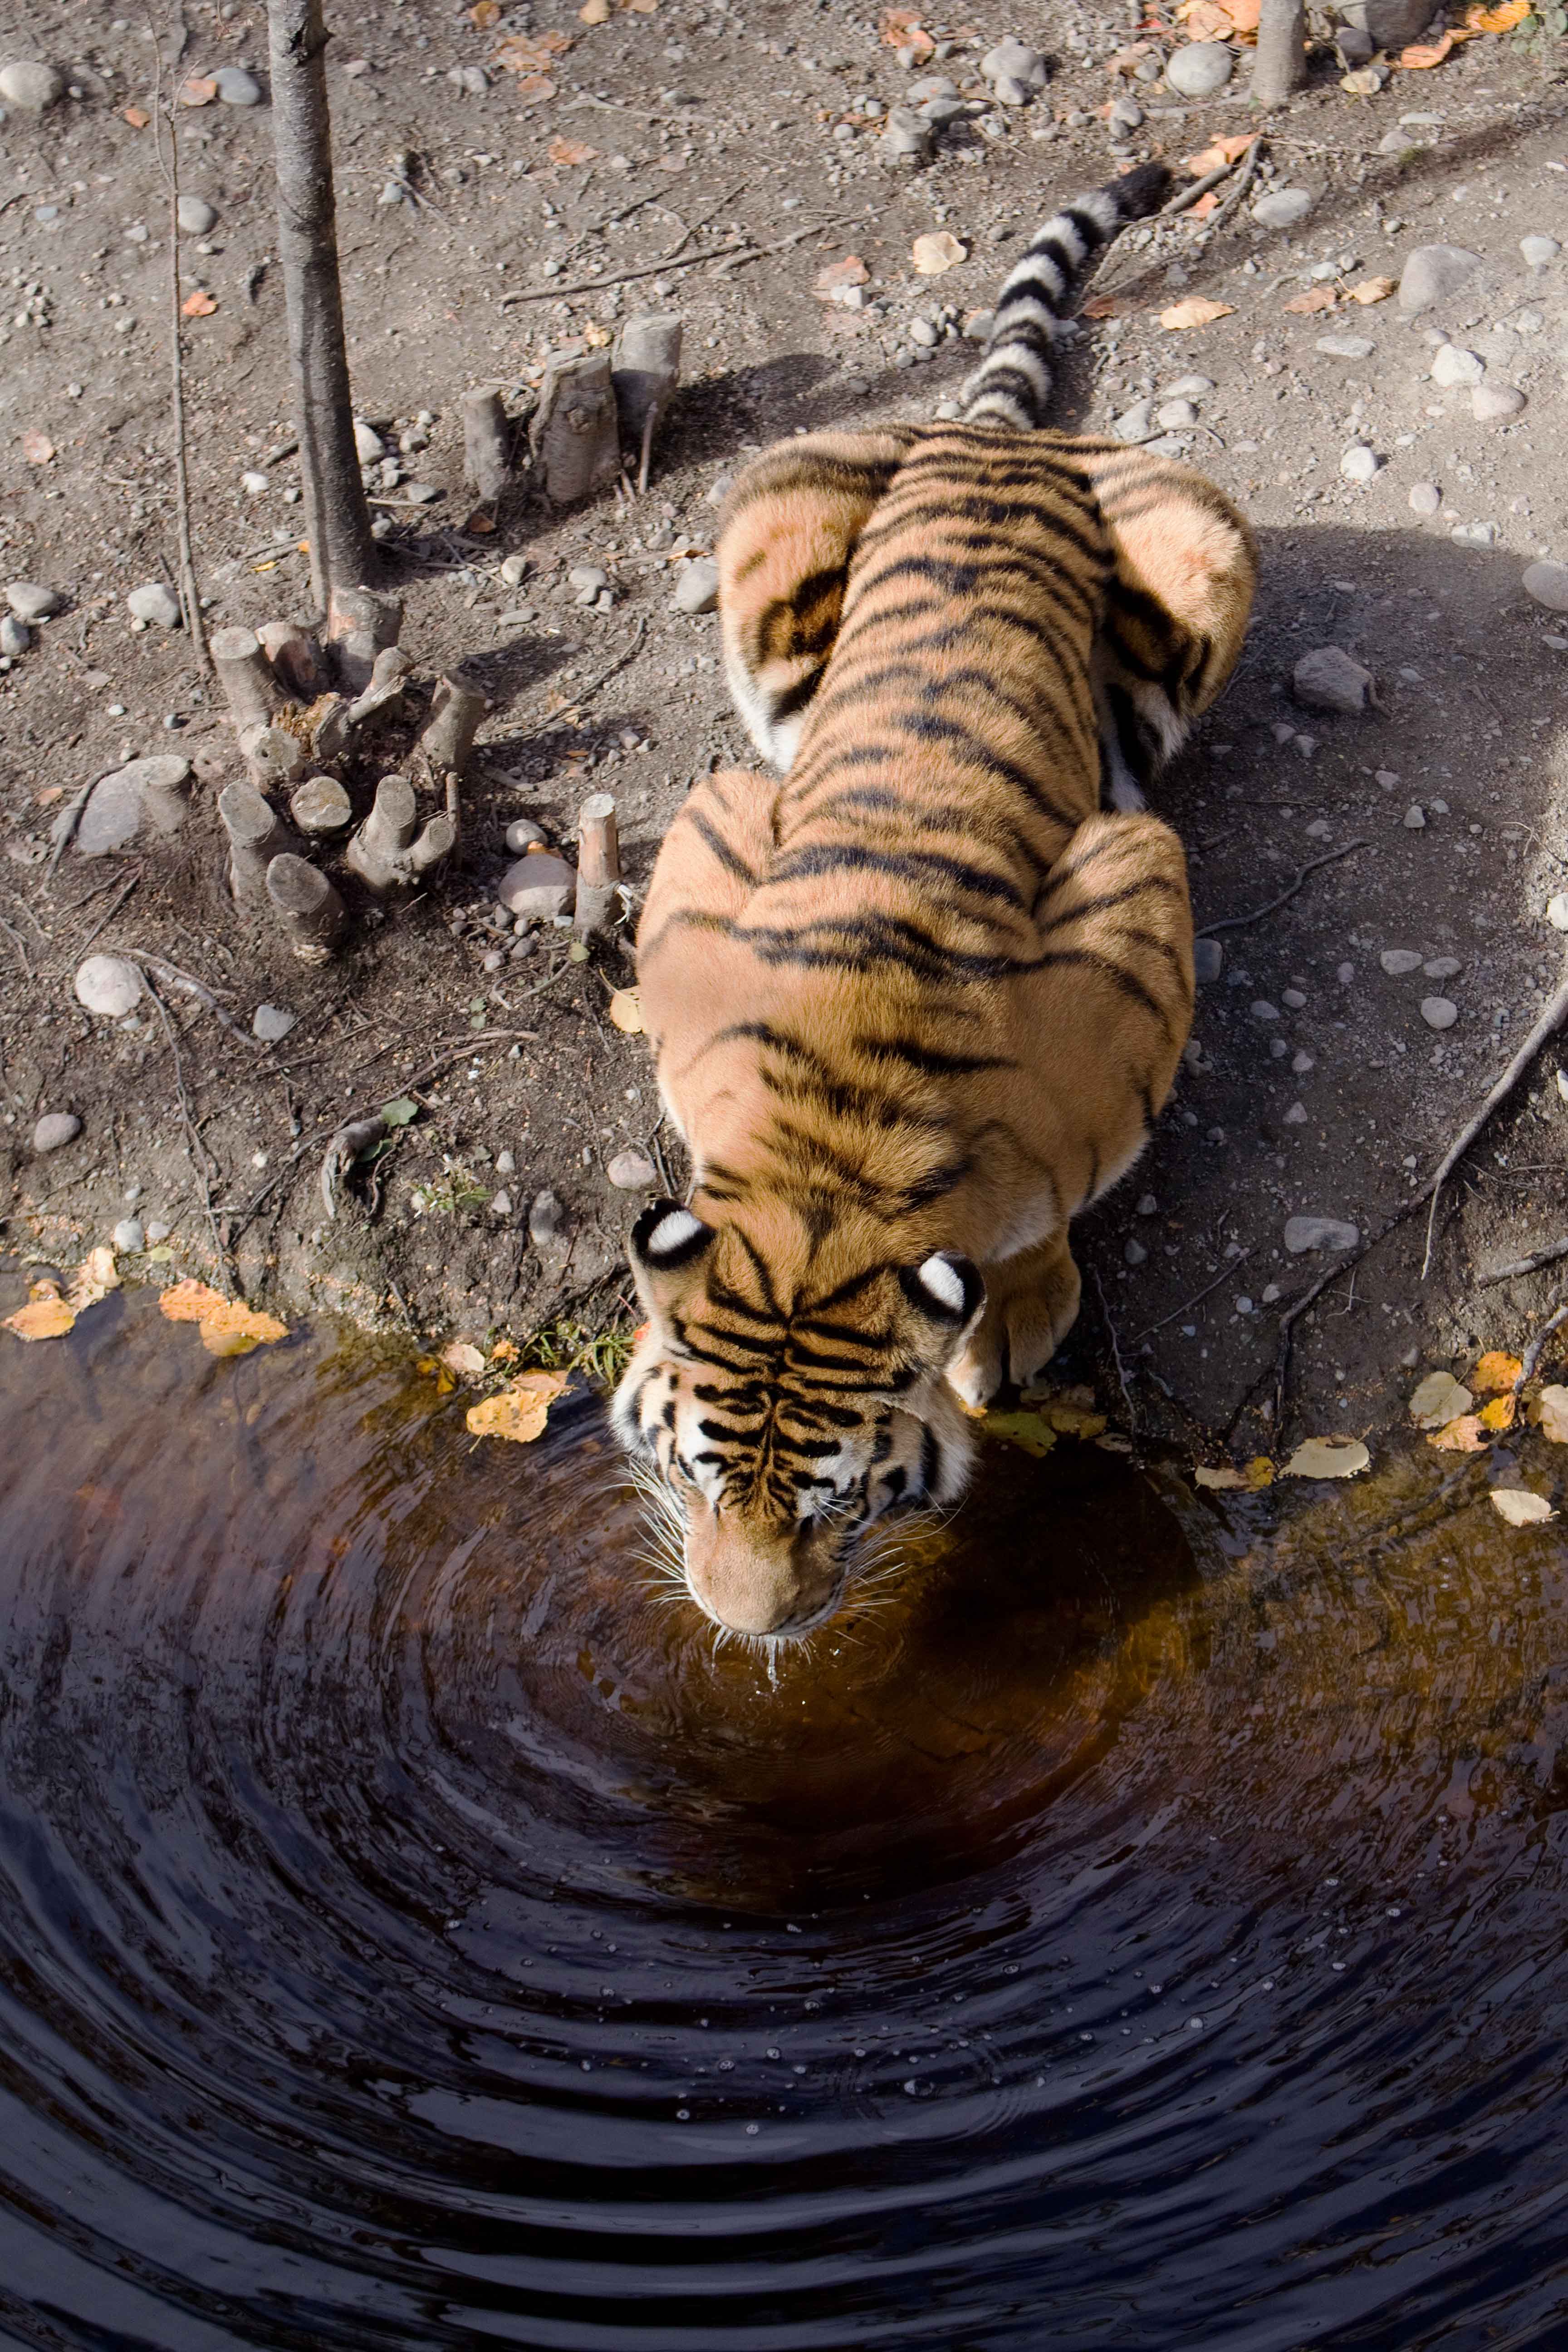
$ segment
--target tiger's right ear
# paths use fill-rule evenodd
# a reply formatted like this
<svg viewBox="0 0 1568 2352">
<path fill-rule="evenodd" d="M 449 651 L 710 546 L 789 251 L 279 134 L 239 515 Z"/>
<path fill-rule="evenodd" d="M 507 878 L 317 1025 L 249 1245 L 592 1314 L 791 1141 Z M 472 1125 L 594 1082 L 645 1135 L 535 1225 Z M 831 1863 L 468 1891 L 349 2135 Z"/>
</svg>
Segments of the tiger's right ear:
<svg viewBox="0 0 1568 2352">
<path fill-rule="evenodd" d="M 629 1256 L 638 1293 L 651 1315 L 674 1304 L 687 1286 L 687 1276 L 716 1239 L 716 1231 L 685 1207 L 667 1199 L 650 1205 L 637 1220 L 630 1235 Z"/>
</svg>

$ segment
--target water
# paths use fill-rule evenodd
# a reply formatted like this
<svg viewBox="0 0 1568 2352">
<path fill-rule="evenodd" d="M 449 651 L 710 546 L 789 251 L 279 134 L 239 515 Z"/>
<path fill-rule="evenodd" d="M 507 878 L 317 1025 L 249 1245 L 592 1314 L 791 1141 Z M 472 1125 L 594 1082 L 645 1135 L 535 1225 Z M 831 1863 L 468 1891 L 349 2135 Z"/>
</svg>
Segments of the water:
<svg viewBox="0 0 1568 2352">
<path fill-rule="evenodd" d="M 1568 2303 L 1568 2199 L 1559 2114 L 1565 2058 L 1563 1542 L 1557 1528 L 1510 1532 L 1484 1502 L 1486 1467 L 1397 1448 L 1372 1482 L 1221 1514 L 1089 1447 L 990 1461 L 984 1504 L 917 1548 L 907 1576 L 768 1683 L 766 1669 L 657 1596 L 615 1456 L 589 1400 L 533 1448 L 479 1444 L 405 1360 L 314 1339 L 225 1363 L 121 1294 L 54 1345 L 0 1349 L 0 2343 L 47 2347 L 562 2347 L 562 2352 L 1191 2347 L 1504 2347 L 1562 2344 Z"/>
</svg>

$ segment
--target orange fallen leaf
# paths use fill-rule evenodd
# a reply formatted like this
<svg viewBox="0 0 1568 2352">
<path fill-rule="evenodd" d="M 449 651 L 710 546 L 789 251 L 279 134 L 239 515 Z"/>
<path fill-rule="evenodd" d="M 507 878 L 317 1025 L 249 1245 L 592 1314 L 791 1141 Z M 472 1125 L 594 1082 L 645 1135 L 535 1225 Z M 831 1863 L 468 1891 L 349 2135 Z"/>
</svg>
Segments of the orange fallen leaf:
<svg viewBox="0 0 1568 2352">
<path fill-rule="evenodd" d="M 1163 310 L 1158 314 L 1160 325 L 1168 331 L 1175 331 L 1204 327 L 1234 311 L 1234 306 L 1205 297 L 1193 295 Z"/>
<path fill-rule="evenodd" d="M 1224 41 L 1231 36 L 1233 27 L 1229 10 L 1217 0 L 1188 0 L 1188 4 L 1177 9 L 1175 13 L 1184 23 L 1189 39 L 1198 42 Z"/>
<path fill-rule="evenodd" d="M 1209 216 L 1218 206 L 1220 199 L 1217 191 L 1211 189 L 1199 198 L 1188 208 L 1187 218 L 1190 225 L 1195 225 Z"/>
<path fill-rule="evenodd" d="M 613 14 L 609 0 L 585 0 L 585 4 L 578 12 L 580 21 L 591 26 L 607 23 Z"/>
<path fill-rule="evenodd" d="M 1413 45 L 1401 51 L 1395 61 L 1398 67 L 1407 69 L 1430 69 L 1441 64 L 1455 47 L 1455 32 L 1446 29 L 1437 42 L 1427 45 Z"/>
<path fill-rule="evenodd" d="M 1334 310 L 1339 299 L 1337 290 L 1329 284 L 1315 285 L 1287 300 L 1281 307 L 1287 314 L 1307 315 Z"/>
<path fill-rule="evenodd" d="M 179 92 L 180 101 L 186 106 L 198 107 L 212 103 L 217 95 L 216 80 L 202 77 L 192 77 L 182 85 Z"/>
<path fill-rule="evenodd" d="M 1518 1400 L 1511 1394 L 1495 1395 L 1482 1410 L 1479 1418 L 1484 1427 L 1491 1431 L 1503 1431 L 1512 1426 L 1517 1416 Z"/>
<path fill-rule="evenodd" d="M 865 285 L 868 280 L 870 273 L 863 258 L 856 254 L 849 254 L 837 261 L 826 265 L 820 270 L 814 283 L 814 291 L 819 296 L 830 296 L 840 287 Z"/>
<path fill-rule="evenodd" d="M 20 436 L 20 442 L 24 457 L 29 465 L 39 467 L 49 465 L 56 456 L 55 446 L 46 435 L 37 430 L 26 430 Z"/>
<path fill-rule="evenodd" d="M 537 1371 L 521 1374 L 504 1389 L 470 1407 L 466 1415 L 467 1427 L 477 1436 L 491 1435 L 521 1443 L 533 1443 L 545 1429 L 551 1405 L 568 1385 L 569 1375 L 560 1371 Z"/>
<path fill-rule="evenodd" d="M 419 1374 L 435 1381 L 438 1397 L 451 1393 L 456 1384 L 453 1375 L 435 1358 L 422 1357 L 416 1360 L 416 1370 Z"/>
<path fill-rule="evenodd" d="M 1101 320 L 1125 315 L 1125 306 L 1114 295 L 1094 296 L 1081 305 L 1081 315 L 1091 320 Z"/>
<path fill-rule="evenodd" d="M 138 130 L 147 127 L 151 120 L 150 114 L 144 109 L 132 105 L 125 108 L 121 110 L 122 118 L 132 128 Z"/>
<path fill-rule="evenodd" d="M 1140 41 L 1119 49 L 1107 60 L 1107 70 L 1114 77 L 1129 77 L 1134 74 L 1140 62 L 1152 52 L 1152 44 L 1148 41 Z"/>
<path fill-rule="evenodd" d="M 198 1323 L 198 1335 L 205 1349 L 216 1357 L 233 1357 L 247 1353 L 257 1346 L 274 1343 L 287 1336 L 287 1327 L 277 1318 L 248 1307 L 242 1301 L 223 1302 Z"/>
<path fill-rule="evenodd" d="M 226 1304 L 220 1294 L 193 1277 L 186 1277 L 159 1297 L 160 1311 L 170 1320 L 199 1322 L 205 1317 Z"/>
<path fill-rule="evenodd" d="M 639 991 L 636 988 L 617 990 L 610 999 L 608 1010 L 613 1025 L 626 1034 L 642 1034 L 645 1029 Z"/>
<path fill-rule="evenodd" d="M 519 99 L 531 102 L 546 100 L 554 96 L 556 85 L 548 76 L 529 73 L 519 80 L 516 94 Z"/>
<path fill-rule="evenodd" d="M 99 1303 L 120 1284 L 113 1250 L 109 1246 L 100 1244 L 90 1251 L 78 1270 L 68 1295 L 68 1302 L 74 1313 L 79 1313 Z"/>
<path fill-rule="evenodd" d="M 1396 289 L 1397 280 L 1386 276 L 1373 276 L 1359 281 L 1348 289 L 1351 299 L 1360 304 L 1366 305 L 1377 303 L 1388 299 Z"/>
<path fill-rule="evenodd" d="M 1183 160 L 1181 169 L 1190 176 L 1201 177 L 1209 172 L 1239 160 L 1252 142 L 1248 133 L 1217 138 L 1204 149 Z"/>
<path fill-rule="evenodd" d="M 1531 14 L 1531 0 L 1504 0 L 1504 4 L 1495 7 L 1473 6 L 1467 11 L 1465 24 L 1467 28 L 1479 34 L 1500 34 L 1523 22 Z"/>
<path fill-rule="evenodd" d="M 496 1342 L 491 1349 L 489 1360 L 491 1367 L 516 1362 L 521 1351 L 514 1341 L 503 1338 Z"/>
<path fill-rule="evenodd" d="M 592 161 L 599 152 L 597 149 L 584 142 L 558 136 L 551 140 L 547 152 L 550 161 L 560 167 L 574 167 Z"/>
<path fill-rule="evenodd" d="M 46 1277 L 29 1286 L 29 1303 L 4 1320 L 4 1326 L 26 1341 L 36 1341 L 66 1335 L 73 1327 L 76 1314 L 61 1295 L 58 1285 Z"/>
<path fill-rule="evenodd" d="M 182 304 L 182 315 L 188 317 L 200 317 L 213 315 L 218 307 L 216 300 L 205 289 L 196 289 Z"/>
<path fill-rule="evenodd" d="M 883 10 L 879 22 L 879 36 L 883 44 L 891 47 L 913 49 L 921 58 L 934 52 L 935 41 L 921 24 L 917 11 L 889 7 Z"/>
<path fill-rule="evenodd" d="M 501 11 L 498 0 L 477 0 L 469 11 L 470 21 L 479 29 L 489 29 L 500 21 Z"/>
<path fill-rule="evenodd" d="M 1472 1453 L 1485 1450 L 1487 1440 L 1483 1433 L 1480 1415 L 1468 1414 L 1457 1417 L 1428 1436 L 1426 1443 L 1441 1450 Z"/>
<path fill-rule="evenodd" d="M 496 522 L 480 509 L 475 509 L 460 528 L 466 535 L 489 535 L 493 533 L 497 527 Z"/>
<path fill-rule="evenodd" d="M 502 42 L 493 54 L 491 62 L 503 68 L 523 75 L 549 72 L 555 58 L 566 53 L 573 45 L 573 36 L 552 29 L 531 37 L 513 36 Z"/>
<path fill-rule="evenodd" d="M 1501 1350 L 1489 1350 L 1482 1355 L 1470 1377 L 1472 1390 L 1487 1395 L 1507 1391 L 1511 1391 L 1523 1369 L 1521 1359 Z"/>
</svg>

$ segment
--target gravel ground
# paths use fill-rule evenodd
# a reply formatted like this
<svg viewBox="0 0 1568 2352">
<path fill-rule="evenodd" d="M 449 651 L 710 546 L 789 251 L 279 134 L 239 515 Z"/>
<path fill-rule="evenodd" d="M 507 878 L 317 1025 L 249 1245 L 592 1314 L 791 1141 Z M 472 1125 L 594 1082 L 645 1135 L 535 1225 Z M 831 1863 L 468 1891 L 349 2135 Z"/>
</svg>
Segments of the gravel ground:
<svg viewBox="0 0 1568 2352">
<path fill-rule="evenodd" d="M 412 4 L 362 13 L 330 51 L 345 294 L 359 411 L 385 446 L 373 482 L 410 651 L 426 672 L 458 667 L 490 697 L 458 870 L 311 972 L 232 903 L 212 800 L 236 759 L 179 630 L 133 620 L 127 595 L 174 579 L 167 199 L 152 143 L 154 45 L 138 21 L 35 9 L 0 55 L 54 65 L 67 88 L 42 113 L 10 106 L 0 162 L 0 580 L 55 589 L 61 609 L 0 639 L 0 1235 L 23 1255 L 60 1255 L 139 1220 L 155 1276 L 214 1270 L 204 1181 L 248 1295 L 472 1339 L 617 1313 L 621 1236 L 638 1196 L 608 1181 L 612 1160 L 665 1151 L 644 1047 L 606 1018 L 625 961 L 487 927 L 517 819 L 565 844 L 589 791 L 615 793 L 634 885 L 693 774 L 746 755 L 721 688 L 716 619 L 677 605 L 680 573 L 709 552 L 724 480 L 752 449 L 808 426 L 931 414 L 973 356 L 963 334 L 1030 227 L 1060 198 L 1149 153 L 1176 161 L 1255 128 L 1243 63 L 1214 98 L 1179 99 L 1161 74 L 1171 43 L 1096 10 L 979 11 L 901 52 L 844 5 L 703 6 L 447 11 Z M 1568 881 L 1563 775 L 1568 616 L 1523 587 L 1527 566 L 1568 558 L 1563 451 L 1568 404 L 1568 106 L 1554 47 L 1489 37 L 1358 98 L 1331 58 L 1267 131 L 1259 171 L 1236 215 L 1133 232 L 1106 262 L 1064 375 L 1062 423 L 1157 436 L 1213 473 L 1253 517 L 1264 555 L 1258 614 L 1237 678 L 1163 793 L 1189 847 L 1199 924 L 1253 915 L 1323 859 L 1276 911 L 1215 935 L 1186 1071 L 1146 1161 L 1080 1228 L 1091 1284 L 1063 1369 L 1112 1383 L 1110 1326 L 1143 1423 L 1195 1444 L 1258 1445 L 1281 1311 L 1333 1258 L 1285 1245 L 1289 1219 L 1328 1219 L 1373 1235 L 1424 1181 L 1562 974 L 1563 940 L 1545 909 Z M 262 623 L 307 603 L 269 189 L 264 23 L 226 4 L 165 45 L 164 81 L 238 69 L 208 102 L 178 110 L 184 287 L 210 297 L 184 327 L 195 544 L 209 625 Z M 1549 1047 L 1446 1193 L 1432 1274 L 1420 1281 L 1422 1215 L 1395 1229 L 1296 1327 L 1292 1427 L 1363 1433 L 1386 1419 L 1410 1370 L 1525 1336 L 1554 1300 L 1552 1274 L 1479 1289 L 1484 1272 L 1568 1233 L 1557 1050 Z M 458 400 L 492 380 L 521 415 L 552 350 L 594 345 L 644 307 L 682 314 L 686 379 L 647 493 L 553 515 L 521 478 L 487 535 L 467 531 Z M 185 822 L 49 871 L 52 824 L 85 784 L 153 754 L 194 762 Z M 331 1129 L 391 1097 L 447 1053 L 373 1186 L 326 1217 L 316 1177 Z M 87 952 L 152 956 L 156 992 L 121 1018 L 83 1010 L 72 977 Z M 1427 307 L 1357 297 L 1434 245 L 1476 256 Z M 1049 78 L 1001 104 L 982 64 L 1010 37 L 1045 56 Z M 913 267 L 913 240 L 946 229 L 963 257 L 937 276 Z M 54 1113 L 81 1121 L 69 1141 L 39 1154 L 35 1123 Z M 1228 307 L 1205 325 L 1161 324 L 1189 296 Z M 818 273 L 854 254 L 865 283 L 818 294 Z M 250 1034 L 259 1004 L 296 1019 L 272 1044 Z"/>
</svg>

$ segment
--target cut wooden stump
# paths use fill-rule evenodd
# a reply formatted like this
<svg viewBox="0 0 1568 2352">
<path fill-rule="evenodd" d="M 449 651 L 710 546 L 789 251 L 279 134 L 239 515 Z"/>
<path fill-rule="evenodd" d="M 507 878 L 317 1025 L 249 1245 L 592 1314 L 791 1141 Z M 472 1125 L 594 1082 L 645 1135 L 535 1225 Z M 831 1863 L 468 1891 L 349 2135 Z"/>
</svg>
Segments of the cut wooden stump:
<svg viewBox="0 0 1568 2352">
<path fill-rule="evenodd" d="M 664 314 L 641 314 L 626 321 L 617 338 L 612 376 L 623 440 L 639 449 L 638 491 L 647 491 L 654 437 L 667 408 L 679 386 L 683 324 L 679 317 Z"/>
<path fill-rule="evenodd" d="M 471 754 L 475 733 L 485 714 L 486 700 L 482 691 L 449 676 L 437 679 L 429 719 L 418 740 L 416 750 L 433 777 L 444 778 L 450 773 L 462 777 Z"/>
<path fill-rule="evenodd" d="M 215 632 L 208 646 L 237 733 L 242 740 L 248 730 L 268 728 L 285 698 L 257 631 L 237 626 Z"/>
<path fill-rule="evenodd" d="M 500 393 L 492 387 L 476 387 L 464 395 L 461 404 L 464 443 L 464 480 L 483 504 L 493 505 L 500 499 L 510 475 L 511 431 Z"/>
<path fill-rule="evenodd" d="M 397 643 L 404 615 L 400 599 L 360 585 L 333 588 L 327 613 L 326 639 L 341 686 L 352 696 L 362 695 L 371 683 L 377 653 Z"/>
<path fill-rule="evenodd" d="M 416 794 L 407 777 L 389 774 L 379 782 L 373 809 L 349 842 L 345 864 L 376 897 L 388 897 L 406 888 L 450 853 L 456 839 L 456 827 L 444 813 L 431 817 L 420 829 Z"/>
<path fill-rule="evenodd" d="M 291 835 L 274 810 L 252 782 L 238 779 L 226 786 L 217 798 L 218 813 L 229 839 L 229 887 L 237 905 L 253 908 L 267 904 L 267 872 L 271 860 L 292 847 Z"/>
<path fill-rule="evenodd" d="M 305 964 L 324 963 L 341 940 L 347 922 L 342 899 L 327 876 L 306 859 L 293 853 L 275 855 L 266 868 L 266 897 L 294 955 Z"/>
<path fill-rule="evenodd" d="M 614 797 L 607 793 L 595 793 L 584 803 L 578 824 L 579 853 L 574 922 L 574 934 L 584 940 L 607 929 L 616 907 L 621 877 L 616 810 Z"/>
<path fill-rule="evenodd" d="M 364 690 L 347 707 L 346 719 L 349 727 L 357 727 L 366 719 L 398 698 L 414 666 L 411 656 L 400 646 L 394 645 L 383 648 L 375 655 L 370 679 Z"/>
<path fill-rule="evenodd" d="M 535 467 L 549 499 L 558 506 L 573 502 L 612 482 L 619 472 L 619 428 L 608 354 L 595 352 L 549 362 L 530 435 Z"/>
<path fill-rule="evenodd" d="M 284 621 L 266 622 L 256 632 L 274 674 L 286 692 L 308 703 L 330 688 L 331 682 L 319 642 L 314 634 L 300 625 Z"/>
</svg>

